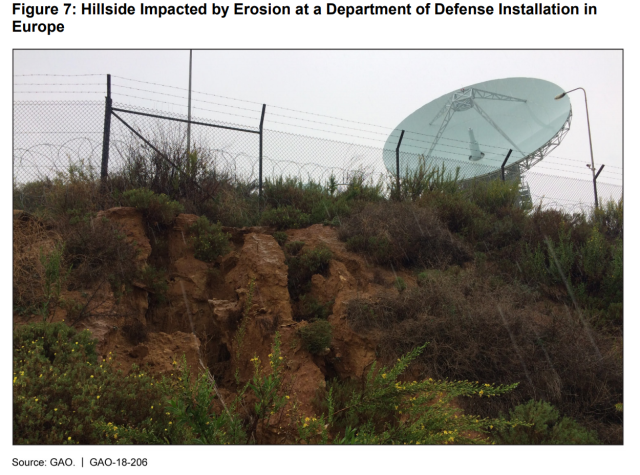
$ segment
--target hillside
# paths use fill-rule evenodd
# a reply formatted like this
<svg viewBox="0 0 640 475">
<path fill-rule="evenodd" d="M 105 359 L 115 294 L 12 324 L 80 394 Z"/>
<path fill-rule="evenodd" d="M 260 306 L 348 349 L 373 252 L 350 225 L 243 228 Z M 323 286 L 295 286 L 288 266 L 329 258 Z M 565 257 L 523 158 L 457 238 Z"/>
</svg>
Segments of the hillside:
<svg viewBox="0 0 640 475">
<path fill-rule="evenodd" d="M 14 443 L 191 443 L 195 440 L 208 443 L 622 443 L 622 203 L 607 202 L 589 216 L 535 208 L 517 201 L 517 184 L 497 182 L 464 185 L 433 172 L 405 180 L 400 190 L 372 183 L 357 175 L 344 187 L 282 179 L 266 183 L 262 208 L 245 184 L 217 181 L 214 195 L 180 185 L 166 188 L 150 182 L 136 189 L 113 177 L 108 186 L 85 176 L 70 175 L 14 187 L 14 247 Z"/>
</svg>

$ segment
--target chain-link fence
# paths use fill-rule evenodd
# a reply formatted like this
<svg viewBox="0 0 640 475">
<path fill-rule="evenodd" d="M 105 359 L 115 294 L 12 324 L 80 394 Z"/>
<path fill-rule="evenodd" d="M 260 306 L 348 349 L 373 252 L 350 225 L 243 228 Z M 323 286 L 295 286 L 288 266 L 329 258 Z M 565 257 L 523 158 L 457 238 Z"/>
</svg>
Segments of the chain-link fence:
<svg viewBox="0 0 640 475">
<path fill-rule="evenodd" d="M 402 151 L 403 144 L 410 144 L 412 150 L 423 142 L 426 150 L 429 145 L 429 137 L 409 132 L 388 142 L 395 148 L 391 149 L 263 128 L 259 116 L 253 126 L 192 117 L 190 122 L 187 115 L 119 103 L 111 103 L 111 113 L 105 112 L 105 101 L 14 101 L 13 185 L 18 188 L 26 183 L 80 172 L 97 179 L 106 171 L 109 177 L 117 177 L 123 187 L 137 188 L 155 180 L 168 186 L 177 178 L 185 178 L 197 187 L 205 187 L 212 177 L 223 175 L 230 180 L 251 184 L 259 191 L 262 180 L 293 176 L 304 182 L 312 181 L 324 185 L 332 178 L 334 183 L 345 186 L 356 173 L 373 183 L 399 181 L 422 164 L 427 168 L 437 167 L 464 181 L 473 178 L 502 179 L 502 171 L 499 166 L 464 160 L 468 154 L 468 146 L 453 143 L 444 145 L 459 153 L 463 160 L 450 160 Z M 506 164 L 504 171 L 505 179 L 519 178 L 521 185 L 521 195 L 544 207 L 557 207 L 569 212 L 585 211 L 594 204 L 593 180 L 570 177 L 565 173 L 540 173 L 535 169 L 527 170 L 517 164 Z M 601 177 L 597 182 L 598 196 L 604 200 L 622 198 L 621 176 L 610 184 Z M 105 142 L 105 113 L 110 119 L 107 154 L 103 148 Z"/>
</svg>

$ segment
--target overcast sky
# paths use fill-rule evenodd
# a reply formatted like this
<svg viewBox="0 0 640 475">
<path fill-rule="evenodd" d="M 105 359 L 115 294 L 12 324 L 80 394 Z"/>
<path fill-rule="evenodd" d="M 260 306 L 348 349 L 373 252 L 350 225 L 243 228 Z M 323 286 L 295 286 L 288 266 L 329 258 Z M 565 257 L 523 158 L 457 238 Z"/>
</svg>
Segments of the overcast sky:
<svg viewBox="0 0 640 475">
<path fill-rule="evenodd" d="M 195 50 L 193 54 L 193 90 L 248 101 L 242 102 L 194 93 L 193 115 L 255 126 L 259 120 L 260 103 L 268 104 L 264 127 L 294 131 L 300 134 L 327 137 L 328 133 L 310 129 L 333 130 L 332 139 L 348 142 L 364 142 L 350 135 L 375 139 L 367 142 L 382 147 L 388 133 L 408 115 L 428 102 L 456 89 L 487 80 L 511 77 L 533 77 L 553 82 L 566 90 L 581 87 L 587 90 L 595 163 L 607 165 L 599 180 L 620 184 L 622 171 L 622 52 L 618 50 L 498 50 L 480 51 L 466 50 L 320 51 L 270 50 Z M 110 50 L 20 50 L 14 52 L 14 100 L 84 99 L 103 100 L 105 77 L 21 77 L 25 74 L 113 74 L 113 101 L 185 113 L 189 57 L 188 50 Z M 585 166 L 590 160 L 584 98 L 580 90 L 570 94 L 573 110 L 571 129 L 561 145 L 536 170 L 548 174 L 559 173 L 589 179 L 590 172 Z M 368 126 L 276 109 L 274 106 L 381 126 L 389 129 Z M 82 94 L 24 94 L 19 91 L 48 91 L 52 90 L 96 91 Z M 91 86 L 46 86 L 50 83 L 99 83 Z M 186 89 L 181 90 L 130 81 L 124 78 L 161 84 Z M 273 116 L 274 112 L 308 122 Z M 290 127 L 281 123 L 293 123 L 312 128 Z M 237 116 L 215 114 L 213 110 L 229 112 Z M 234 109 L 217 105 L 224 104 L 252 110 Z M 45 83 L 44 85 L 20 86 L 25 83 Z M 346 129 L 332 127 L 328 124 L 352 128 Z M 367 134 L 353 128 L 375 132 Z"/>
</svg>

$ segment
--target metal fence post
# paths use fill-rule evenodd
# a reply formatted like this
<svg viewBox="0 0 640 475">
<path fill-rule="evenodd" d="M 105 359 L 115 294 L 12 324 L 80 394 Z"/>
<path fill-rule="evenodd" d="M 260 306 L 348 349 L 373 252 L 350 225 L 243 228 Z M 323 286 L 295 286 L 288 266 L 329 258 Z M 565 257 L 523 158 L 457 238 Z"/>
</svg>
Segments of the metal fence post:
<svg viewBox="0 0 640 475">
<path fill-rule="evenodd" d="M 594 190 L 595 204 L 597 210 L 598 207 L 598 199 L 597 190 L 596 181 L 599 175 L 603 169 L 605 165 L 603 165 L 605 164 L 601 165 L 598 171 L 594 176 L 593 180 Z"/>
<path fill-rule="evenodd" d="M 112 110 L 111 87 L 111 75 L 107 73 L 107 95 L 105 99 L 105 114 L 104 118 L 103 141 L 102 155 L 101 172 L 101 181 L 104 183 L 107 177 L 108 173 L 109 150 L 110 140 L 110 127 Z"/>
<path fill-rule="evenodd" d="M 510 149 L 505 158 L 501 166 L 501 176 L 503 183 L 505 180 L 505 171 L 504 169 L 507 162 L 512 152 L 512 149 Z"/>
<path fill-rule="evenodd" d="M 259 131 L 259 202 L 258 207 L 259 213 L 261 212 L 262 200 L 263 176 L 263 126 L 266 104 L 263 104 L 260 122 Z"/>
<path fill-rule="evenodd" d="M 400 146 L 402 141 L 405 130 L 402 130 L 401 133 L 396 149 L 396 183 L 398 196 L 398 201 L 400 201 L 400 173 L 399 152 Z"/>
<path fill-rule="evenodd" d="M 187 135 L 187 159 L 190 153 L 190 146 L 191 124 L 191 96 L 192 74 L 192 50 L 190 50 L 189 65 L 189 80 L 188 103 L 188 112 Z"/>
</svg>

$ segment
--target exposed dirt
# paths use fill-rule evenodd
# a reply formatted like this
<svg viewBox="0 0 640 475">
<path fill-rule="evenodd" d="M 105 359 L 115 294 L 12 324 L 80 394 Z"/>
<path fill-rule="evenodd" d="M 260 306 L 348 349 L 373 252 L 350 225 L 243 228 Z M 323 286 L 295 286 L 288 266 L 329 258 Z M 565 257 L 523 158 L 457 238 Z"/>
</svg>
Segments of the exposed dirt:
<svg viewBox="0 0 640 475">
<path fill-rule="evenodd" d="M 111 357 L 127 373 L 134 364 L 156 374 L 171 373 L 184 353 L 191 371 L 196 373 L 206 366 L 229 396 L 234 393 L 236 368 L 242 384 L 254 374 L 250 358 L 258 356 L 268 372 L 268 359 L 276 331 L 281 335 L 281 350 L 285 363 L 285 386 L 297 401 L 302 414 L 313 415 L 312 400 L 330 378 L 360 377 L 375 359 L 375 342 L 365 339 L 351 331 L 346 322 L 345 305 L 351 298 L 398 292 L 392 287 L 396 277 L 401 277 L 411 286 L 415 285 L 414 277 L 405 273 L 396 273 L 370 265 L 366 259 L 348 252 L 332 227 L 318 225 L 288 232 L 289 240 L 304 241 L 307 247 L 327 246 L 333 254 L 326 276 L 316 275 L 312 277 L 311 295 L 323 302 L 334 301 L 329 321 L 333 326 L 333 339 L 330 350 L 321 356 L 314 356 L 302 348 L 297 330 L 308 323 L 294 321 L 287 283 L 288 271 L 283 250 L 271 235 L 273 231 L 267 228 L 223 228 L 230 236 L 233 250 L 212 264 L 195 259 L 188 229 L 197 219 L 196 215 L 180 214 L 170 229 L 148 229 L 140 212 L 133 208 L 119 207 L 100 212 L 95 219 L 108 219 L 118 225 L 130 243 L 137 248 L 137 266 L 142 269 L 149 262 L 155 246 L 164 243 L 164 259 L 168 262 L 166 295 L 163 304 L 152 304 L 153 291 L 138 282 L 118 299 L 107 284 L 88 288 L 62 292 L 63 301 L 77 304 L 58 307 L 50 320 L 72 322 L 79 329 L 88 329 L 97 340 L 101 357 Z M 52 235 L 41 230 L 38 239 L 31 239 L 31 247 L 52 246 Z M 15 216 L 23 225 L 33 219 L 19 213 Z M 236 333 L 241 324 L 246 330 L 240 343 Z"/>
<path fill-rule="evenodd" d="M 417 287 L 416 276 L 404 270 L 375 265 L 364 255 L 348 252 L 336 229 L 318 224 L 302 229 L 287 231 L 288 241 L 303 241 L 305 249 L 328 248 L 332 255 L 326 273 L 313 275 L 308 295 L 329 307 L 328 320 L 334 332 L 330 347 L 318 356 L 304 350 L 298 331 L 309 323 L 294 320 L 294 306 L 288 290 L 288 271 L 283 250 L 272 235 L 275 230 L 263 227 L 222 229 L 230 235 L 231 251 L 210 264 L 195 258 L 189 229 L 198 219 L 196 215 L 180 214 L 171 227 L 150 226 L 134 208 L 118 207 L 98 213 L 96 220 L 108 219 L 119 227 L 128 242 L 137 249 L 136 265 L 140 270 L 151 264 L 161 270 L 166 289 L 159 300 L 158 290 L 135 281 L 130 288 L 112 289 L 109 283 L 75 285 L 72 290 L 63 290 L 60 301 L 50 316 L 50 321 L 63 321 L 81 330 L 88 329 L 98 341 L 97 349 L 102 358 L 111 358 L 127 374 L 134 364 L 156 375 L 171 374 L 184 356 L 193 375 L 207 369 L 214 376 L 222 397 L 230 399 L 252 377 L 254 369 L 251 359 L 258 356 L 265 372 L 271 371 L 268 362 L 276 332 L 280 335 L 282 355 L 285 361 L 284 384 L 288 395 L 297 402 L 299 416 L 315 416 L 314 402 L 319 390 L 334 378 L 361 378 L 378 356 L 385 356 L 377 332 L 354 332 L 347 322 L 347 306 L 354 299 L 378 301 L 383 297 L 396 297 L 399 291 L 394 285 L 400 277 L 408 288 Z M 62 238 L 31 215 L 15 211 L 14 219 L 14 300 L 24 299 L 25 307 L 43 296 L 44 269 L 40 253 L 53 251 Z M 542 325 L 555 314 L 548 299 L 526 303 L 531 320 Z M 465 281 L 465 275 L 471 264 L 449 268 L 458 277 L 461 300 L 475 293 L 476 280 Z M 525 304 L 526 297 L 507 296 L 499 300 L 505 309 L 516 310 Z M 280 443 L 287 437 L 277 432 L 275 423 L 272 432 L 261 434 L 262 440 Z M 16 324 L 42 319 L 40 315 L 30 315 L 28 309 L 13 318 Z M 425 377 L 421 369 L 414 364 L 402 379 L 412 380 Z M 461 400 L 451 404 L 462 410 Z"/>
<path fill-rule="evenodd" d="M 127 373 L 134 364 L 156 374 L 171 373 L 184 354 L 193 374 L 206 366 L 229 396 L 237 388 L 236 371 L 241 383 L 248 381 L 254 373 L 250 358 L 258 356 L 268 372 L 268 359 L 276 331 L 281 335 L 281 351 L 286 364 L 284 375 L 289 394 L 297 400 L 301 414 L 312 415 L 315 395 L 332 378 L 360 378 L 376 358 L 376 342 L 353 332 L 346 322 L 346 305 L 351 299 L 395 294 L 394 281 L 400 276 L 410 288 L 416 285 L 414 276 L 405 272 L 374 266 L 364 257 L 348 252 L 332 227 L 319 225 L 287 232 L 289 241 L 303 241 L 308 249 L 324 245 L 333 253 L 326 275 L 313 275 L 310 294 L 321 302 L 333 302 L 328 320 L 333 325 L 333 340 L 326 354 L 313 356 L 303 348 L 297 331 L 308 322 L 294 322 L 287 283 L 288 271 L 283 251 L 268 228 L 223 228 L 230 236 L 233 250 L 213 263 L 205 263 L 194 257 L 189 228 L 197 219 L 196 215 L 180 214 L 170 229 L 148 229 L 141 214 L 133 208 L 118 207 L 99 213 L 96 219 L 109 219 L 120 227 L 127 240 L 138 249 L 137 264 L 141 269 L 148 263 L 156 245 L 164 244 L 163 256 L 167 264 L 167 288 L 163 304 L 152 303 L 153 291 L 139 282 L 117 299 L 108 285 L 63 292 L 63 301 L 83 303 L 82 311 L 63 306 L 57 309 L 51 320 L 73 323 L 80 329 L 88 329 L 98 341 L 98 350 L 103 357 L 111 357 Z M 33 246 L 52 246 L 52 235 L 42 231 Z M 243 325 L 245 337 L 238 341 L 238 330 Z M 32 218 L 18 214 L 16 218 L 25 222 Z"/>
</svg>

